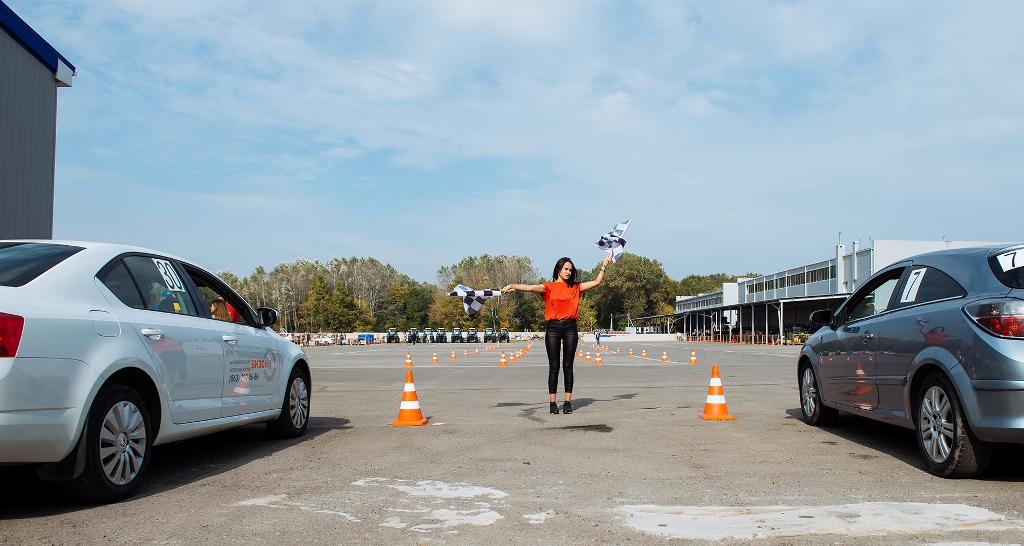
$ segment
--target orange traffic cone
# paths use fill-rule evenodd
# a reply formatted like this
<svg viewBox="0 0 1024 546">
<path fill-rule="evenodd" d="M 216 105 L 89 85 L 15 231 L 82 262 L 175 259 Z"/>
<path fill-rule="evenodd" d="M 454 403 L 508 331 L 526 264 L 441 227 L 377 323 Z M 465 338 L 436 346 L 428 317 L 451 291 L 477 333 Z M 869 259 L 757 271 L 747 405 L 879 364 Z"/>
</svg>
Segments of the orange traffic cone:
<svg viewBox="0 0 1024 546">
<path fill-rule="evenodd" d="M 669 360 L 667 356 L 667 349 L 664 349 L 663 351 L 663 355 L 661 358 L 661 362 L 669 362 Z"/>
<path fill-rule="evenodd" d="M 698 363 L 694 349 L 691 349 L 691 355 L 690 359 L 689 364 L 693 365 L 697 365 Z"/>
<path fill-rule="evenodd" d="M 634 356 L 633 350 L 631 346 L 628 353 L 628 356 Z"/>
<path fill-rule="evenodd" d="M 436 350 L 433 351 L 432 363 L 439 363 Z"/>
<path fill-rule="evenodd" d="M 860 362 L 857 362 L 856 365 L 855 376 L 858 382 L 864 381 L 868 380 L 866 374 L 862 368 Z M 872 387 L 862 384 L 854 388 L 850 393 L 852 395 L 861 395 L 871 391 Z"/>
<path fill-rule="evenodd" d="M 734 420 L 734 417 L 728 413 L 726 402 L 717 364 L 712 366 L 712 373 L 705 406 L 704 412 L 699 414 L 699 418 L 705 420 Z"/>
<path fill-rule="evenodd" d="M 414 384 L 412 371 L 411 370 L 406 373 L 406 380 L 398 418 L 392 425 L 395 426 L 422 426 L 427 424 L 428 420 L 423 417 L 418 400 Z"/>
<path fill-rule="evenodd" d="M 407 352 L 407 357 L 405 362 L 405 366 L 408 367 L 412 367 L 413 365 L 411 358 L 411 352 Z"/>
<path fill-rule="evenodd" d="M 595 365 L 603 365 L 603 364 L 600 352 L 598 351 L 596 354 L 595 362 L 594 360 Z"/>
<path fill-rule="evenodd" d="M 644 348 L 642 351 L 640 358 L 642 359 L 646 359 L 647 357 L 646 353 L 646 349 Z"/>
<path fill-rule="evenodd" d="M 508 365 L 506 360 L 505 353 L 503 350 L 501 353 L 500 363 L 499 361 L 499 366 L 506 366 Z"/>
<path fill-rule="evenodd" d="M 590 349 L 586 352 L 586 356 L 585 360 L 586 362 L 590 362 L 592 361 L 590 353 Z"/>
<path fill-rule="evenodd" d="M 231 396 L 247 396 L 251 394 L 251 391 L 249 381 L 250 369 L 245 369 L 241 374 L 239 380 L 234 387 Z"/>
<path fill-rule="evenodd" d="M 454 349 L 452 349 L 450 360 L 457 360 L 456 354 Z"/>
<path fill-rule="evenodd" d="M 474 353 L 475 355 L 479 355 L 480 351 L 479 353 L 479 347 L 476 347 Z"/>
<path fill-rule="evenodd" d="M 616 352 L 617 355 L 620 354 L 620 347 L 618 346 L 617 345 Z"/>
</svg>

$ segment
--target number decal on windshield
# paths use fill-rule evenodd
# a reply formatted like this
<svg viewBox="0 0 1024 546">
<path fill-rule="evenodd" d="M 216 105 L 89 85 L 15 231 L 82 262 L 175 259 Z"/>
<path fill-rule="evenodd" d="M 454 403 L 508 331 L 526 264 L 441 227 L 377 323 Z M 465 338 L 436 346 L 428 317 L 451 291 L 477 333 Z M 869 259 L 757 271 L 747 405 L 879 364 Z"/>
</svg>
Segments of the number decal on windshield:
<svg viewBox="0 0 1024 546">
<path fill-rule="evenodd" d="M 907 303 L 915 301 L 923 278 L 927 268 L 919 268 L 911 271 L 900 300 L 901 303 Z"/>
<path fill-rule="evenodd" d="M 1004 272 L 1019 268 L 1024 266 L 1024 251 L 1019 249 L 996 256 L 1001 267 Z M 1018 253 L 1022 253 L 1022 255 L 1018 257 Z"/>
<path fill-rule="evenodd" d="M 172 265 L 169 261 L 153 258 L 153 262 L 164 280 L 167 289 L 171 291 L 184 292 L 185 290 L 182 282 L 178 276 Z"/>
</svg>

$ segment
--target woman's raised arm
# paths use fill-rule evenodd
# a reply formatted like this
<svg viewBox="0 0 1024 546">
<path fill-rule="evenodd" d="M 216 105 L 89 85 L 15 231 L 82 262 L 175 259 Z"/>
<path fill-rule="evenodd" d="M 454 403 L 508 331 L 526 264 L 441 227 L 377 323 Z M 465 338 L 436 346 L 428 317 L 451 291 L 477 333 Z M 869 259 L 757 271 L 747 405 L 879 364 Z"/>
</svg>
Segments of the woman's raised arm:
<svg viewBox="0 0 1024 546">
<path fill-rule="evenodd" d="M 611 261 L 613 255 L 609 254 L 604 260 L 598 274 L 597 278 L 594 280 L 581 283 L 580 288 L 581 292 L 585 291 L 600 285 L 603 280 L 604 273 L 607 266 Z"/>
<path fill-rule="evenodd" d="M 503 293 L 514 291 L 521 291 L 545 294 L 545 288 L 543 284 L 536 284 L 532 285 L 526 284 L 509 284 L 501 289 L 502 294 Z"/>
</svg>

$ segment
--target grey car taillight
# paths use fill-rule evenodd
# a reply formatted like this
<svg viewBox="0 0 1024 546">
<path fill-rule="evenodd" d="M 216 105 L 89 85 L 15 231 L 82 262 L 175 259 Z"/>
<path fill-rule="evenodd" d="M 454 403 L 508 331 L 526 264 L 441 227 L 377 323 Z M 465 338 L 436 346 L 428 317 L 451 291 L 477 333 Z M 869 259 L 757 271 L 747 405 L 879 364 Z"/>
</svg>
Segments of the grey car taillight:
<svg viewBox="0 0 1024 546">
<path fill-rule="evenodd" d="M 975 302 L 964 307 L 964 311 L 982 328 L 993 335 L 1011 338 L 1024 338 L 1024 300 L 1009 298 L 1002 298 Z"/>
</svg>

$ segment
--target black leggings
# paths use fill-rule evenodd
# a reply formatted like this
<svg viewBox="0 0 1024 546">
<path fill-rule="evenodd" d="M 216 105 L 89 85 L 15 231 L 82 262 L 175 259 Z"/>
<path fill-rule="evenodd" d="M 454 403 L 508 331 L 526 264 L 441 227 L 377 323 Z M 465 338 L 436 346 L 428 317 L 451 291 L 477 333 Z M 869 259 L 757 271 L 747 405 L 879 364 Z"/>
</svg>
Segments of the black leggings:
<svg viewBox="0 0 1024 546">
<path fill-rule="evenodd" d="M 578 342 L 577 320 L 571 319 L 546 321 L 545 338 L 545 345 L 549 363 L 549 371 L 548 380 L 549 394 L 555 394 L 557 390 L 559 367 L 559 347 L 562 351 L 562 367 L 564 371 L 564 384 L 566 393 L 572 393 L 573 385 L 573 364 Z"/>
</svg>

